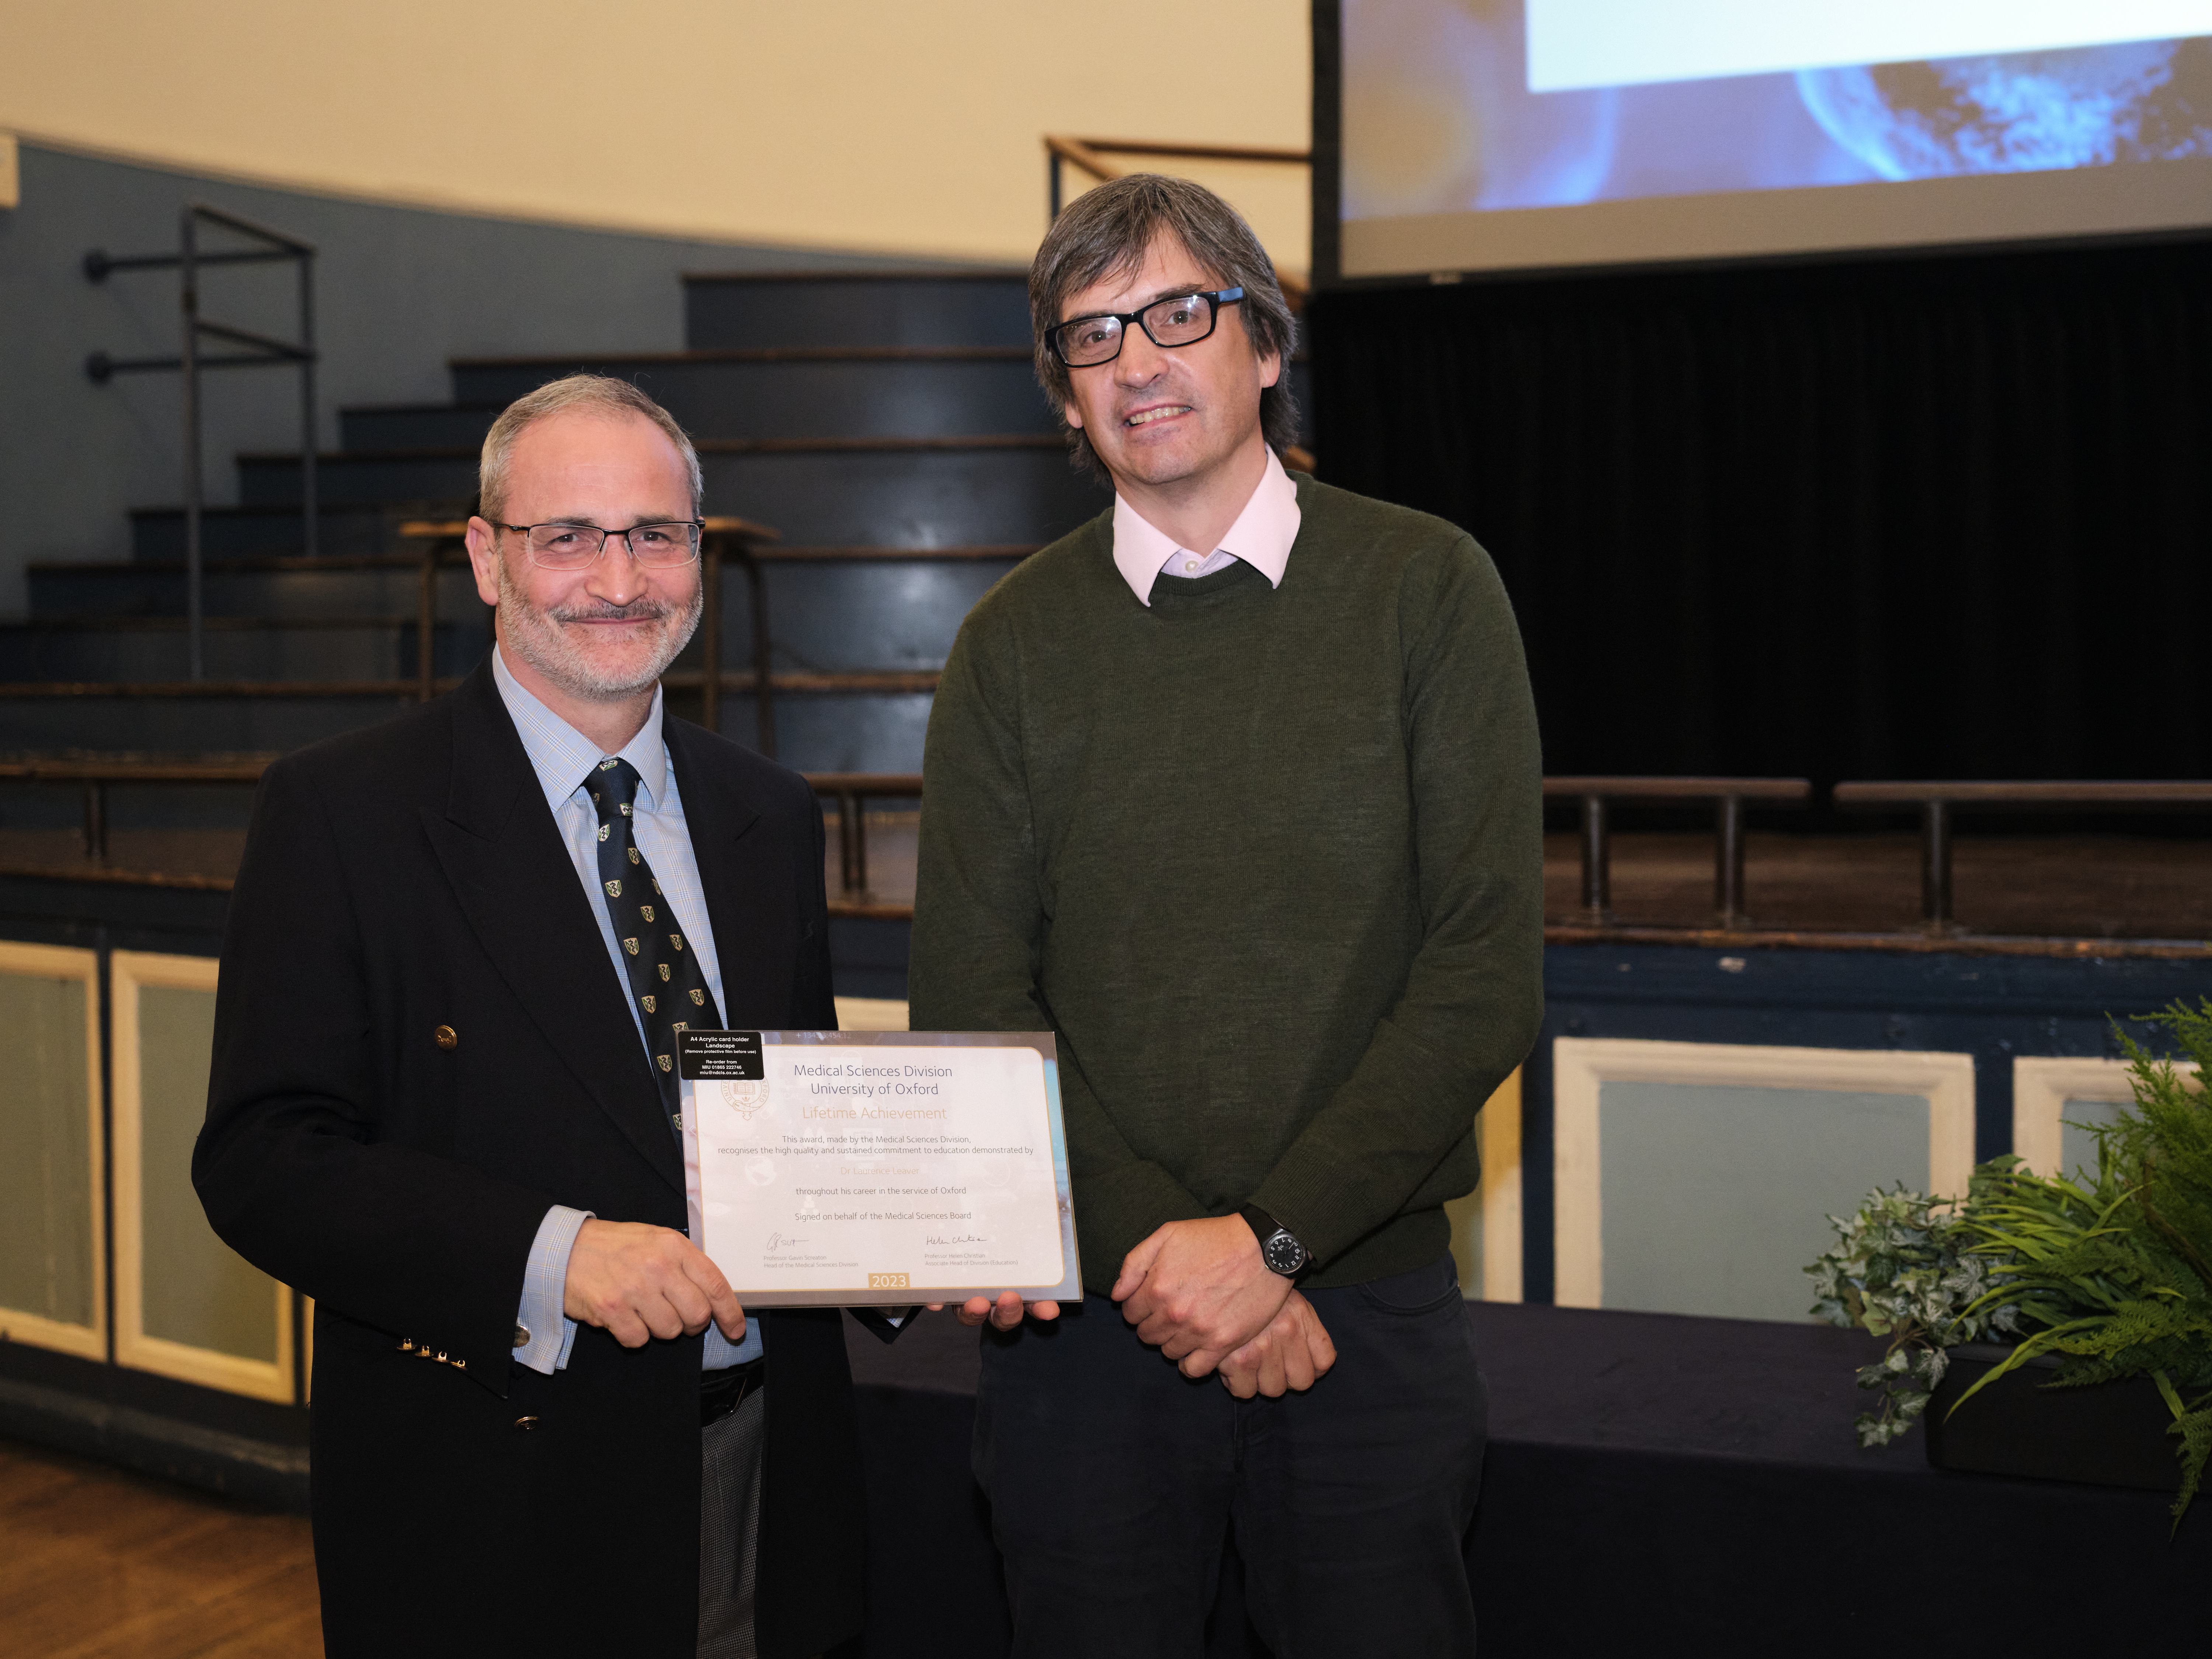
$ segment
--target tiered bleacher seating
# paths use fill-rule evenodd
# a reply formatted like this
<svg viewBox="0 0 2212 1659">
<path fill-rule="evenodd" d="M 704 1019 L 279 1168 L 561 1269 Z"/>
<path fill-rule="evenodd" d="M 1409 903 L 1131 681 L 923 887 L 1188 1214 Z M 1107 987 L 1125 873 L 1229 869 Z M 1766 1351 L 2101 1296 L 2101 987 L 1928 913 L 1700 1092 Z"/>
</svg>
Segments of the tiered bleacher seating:
<svg viewBox="0 0 2212 1659">
<path fill-rule="evenodd" d="M 0 752 L 276 752 L 393 713 L 417 693 L 420 548 L 399 534 L 406 521 L 464 514 L 473 503 L 477 445 L 501 406 L 545 380 L 581 368 L 635 378 L 687 425 L 702 452 L 709 513 L 738 514 L 780 531 L 762 592 L 772 617 L 773 663 L 807 699 L 779 709 L 779 757 L 812 770 L 909 772 L 918 764 L 928 683 L 968 607 L 1013 561 L 1098 510 L 1104 493 L 1070 470 L 1029 368 L 1026 301 L 1018 273 L 945 272 L 696 276 L 687 280 L 687 349 L 614 357 L 586 352 L 454 362 L 451 404 L 342 410 L 339 448 L 318 458 L 321 549 L 312 562 L 300 557 L 297 453 L 237 456 L 237 503 L 206 515 L 206 678 L 186 682 L 181 512 L 159 505 L 136 513 L 129 563 L 45 562 L 30 568 L 28 617 L 0 628 Z M 433 664 L 441 681 L 466 672 L 489 643 L 487 617 L 461 568 L 438 576 Z M 724 584 L 720 656 L 741 675 L 750 665 L 755 635 L 747 583 Z M 749 736 L 742 696 L 723 712 L 725 728 Z M 674 681 L 696 684 L 697 642 Z"/>
</svg>

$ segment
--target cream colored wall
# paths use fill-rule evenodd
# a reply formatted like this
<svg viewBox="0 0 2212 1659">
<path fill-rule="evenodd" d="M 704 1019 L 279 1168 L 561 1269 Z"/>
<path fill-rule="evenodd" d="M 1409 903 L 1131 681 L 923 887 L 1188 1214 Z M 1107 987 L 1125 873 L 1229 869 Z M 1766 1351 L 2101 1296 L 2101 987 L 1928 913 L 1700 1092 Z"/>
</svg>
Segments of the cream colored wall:
<svg viewBox="0 0 2212 1659">
<path fill-rule="evenodd" d="M 744 0 L 0 0 L 0 129 L 99 153 L 398 203 L 663 233 L 995 261 L 1026 258 L 1044 224 L 1042 132 L 1297 147 L 1309 138 L 1309 8 L 1299 0 L 1211 0 L 1206 7 L 1119 7 L 1048 0 L 811 0 L 798 4 Z M 1306 178 L 1302 168 L 1190 168 L 1239 202 L 1285 267 L 1307 264 Z"/>
</svg>

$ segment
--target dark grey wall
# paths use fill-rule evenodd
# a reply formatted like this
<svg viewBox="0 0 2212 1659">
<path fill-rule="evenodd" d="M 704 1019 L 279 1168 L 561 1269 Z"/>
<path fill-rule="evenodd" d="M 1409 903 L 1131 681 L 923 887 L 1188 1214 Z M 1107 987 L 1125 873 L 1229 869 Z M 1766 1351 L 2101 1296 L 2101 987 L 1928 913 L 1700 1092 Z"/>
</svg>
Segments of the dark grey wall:
<svg viewBox="0 0 2212 1659">
<path fill-rule="evenodd" d="M 21 151 L 21 205 L 0 211 L 0 489 L 8 529 L 0 540 L 0 613 L 24 610 L 23 565 L 34 560 L 125 557 L 128 507 L 180 501 L 179 389 L 175 374 L 120 377 L 98 386 L 84 374 L 84 358 L 97 349 L 118 356 L 172 355 L 178 349 L 178 280 L 173 271 L 114 274 L 96 286 L 82 275 L 82 255 L 96 246 L 114 254 L 175 250 L 180 206 L 201 199 L 317 244 L 320 443 L 336 442 L 335 409 L 347 404 L 446 401 L 446 361 L 453 356 L 677 349 L 682 346 L 682 271 L 927 264 L 799 249 L 656 238 L 370 204 L 94 159 L 25 143 Z M 231 456 L 241 449 L 294 449 L 298 438 L 297 376 L 287 370 L 252 368 L 208 374 L 205 475 L 211 503 L 236 499 Z M 289 337 L 295 328 L 290 267 L 248 267 L 209 273 L 203 289 L 203 314 Z"/>
</svg>

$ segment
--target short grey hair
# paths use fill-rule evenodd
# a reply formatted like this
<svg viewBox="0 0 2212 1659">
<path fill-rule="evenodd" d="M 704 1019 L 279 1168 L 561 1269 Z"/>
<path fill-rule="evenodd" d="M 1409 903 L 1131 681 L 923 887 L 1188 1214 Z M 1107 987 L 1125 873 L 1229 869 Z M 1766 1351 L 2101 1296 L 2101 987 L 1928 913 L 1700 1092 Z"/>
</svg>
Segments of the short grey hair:
<svg viewBox="0 0 2212 1659">
<path fill-rule="evenodd" d="M 579 410 L 609 417 L 635 415 L 650 422 L 671 440 L 684 461 L 688 475 L 693 517 L 699 517 L 703 499 L 703 478 L 696 447 L 680 425 L 653 398 L 632 382 L 605 375 L 579 373 L 542 386 L 511 404 L 496 419 L 487 434 L 481 453 L 478 513 L 488 520 L 496 523 L 505 517 L 508 467 L 514 442 L 532 424 L 556 414 Z"/>
<path fill-rule="evenodd" d="M 1261 422 L 1266 441 L 1279 453 L 1297 442 L 1299 412 L 1289 384 L 1289 362 L 1296 344 L 1296 322 L 1278 282 L 1272 260 L 1246 221 L 1222 198 L 1193 181 L 1159 174 L 1138 173 L 1102 184 L 1075 198 L 1052 224 L 1030 266 L 1029 282 L 1036 377 L 1062 419 L 1073 464 L 1105 483 L 1111 478 L 1081 428 L 1066 425 L 1065 409 L 1072 392 L 1069 370 L 1054 356 L 1046 340 L 1070 296 L 1109 277 L 1133 273 L 1157 239 L 1171 235 L 1215 280 L 1245 289 L 1240 309 L 1247 335 L 1259 356 L 1277 355 L 1283 366 L 1276 384 L 1261 392 Z"/>
</svg>

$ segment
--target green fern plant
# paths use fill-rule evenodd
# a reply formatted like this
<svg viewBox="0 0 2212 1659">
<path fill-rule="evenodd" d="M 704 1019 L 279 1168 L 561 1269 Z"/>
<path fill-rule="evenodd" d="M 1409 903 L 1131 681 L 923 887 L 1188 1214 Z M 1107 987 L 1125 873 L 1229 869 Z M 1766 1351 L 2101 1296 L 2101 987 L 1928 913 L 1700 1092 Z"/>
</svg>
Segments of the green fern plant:
<svg viewBox="0 0 2212 1659">
<path fill-rule="evenodd" d="M 1850 1220 L 1830 1217 L 1839 1243 L 1806 1270 L 1816 1279 L 1816 1315 L 1893 1337 L 1883 1360 L 1858 1372 L 1860 1386 L 1883 1390 L 1881 1408 L 1857 1419 L 1862 1445 L 1893 1441 L 1921 1413 L 1948 1367 L 1944 1349 L 1995 1332 L 2020 1339 L 2005 1360 L 1960 1395 L 1954 1412 L 1989 1383 L 2045 1352 L 2061 1360 L 2051 1388 L 2081 1387 L 2140 1375 L 2151 1377 L 2172 1413 L 2183 1480 L 2172 1511 L 2177 1525 L 2199 1489 L 2212 1448 L 2212 1111 L 2203 1089 L 2212 1071 L 2212 998 L 2193 1009 L 2181 1001 L 2148 1019 L 2167 1028 L 2186 1055 L 2191 1077 L 2118 1034 L 2131 1067 L 2135 1108 L 2097 1130 L 2098 1170 L 2040 1178 L 2008 1155 L 1978 1167 L 1963 1201 L 1954 1206 L 1901 1188 L 1876 1192 Z"/>
<path fill-rule="evenodd" d="M 1954 1412 L 1982 1388 L 2045 1352 L 2062 1357 L 2051 1388 L 2081 1387 L 2138 1376 L 2151 1377 L 2172 1413 L 2183 1475 L 2173 1512 L 2177 1524 L 2199 1489 L 2212 1447 L 2212 1115 L 2201 1081 L 2212 1073 L 2212 998 L 2193 1010 L 2180 1001 L 2150 1019 L 2168 1028 L 2189 1058 L 2195 1081 L 2120 1033 L 2132 1073 L 2135 1109 L 2097 1131 L 2100 1169 L 2093 1187 L 2033 1176 L 2007 1158 L 1983 1167 L 1960 1222 L 1972 1253 L 2003 1267 L 2006 1300 L 2035 1330 L 1953 1406 Z"/>
</svg>

